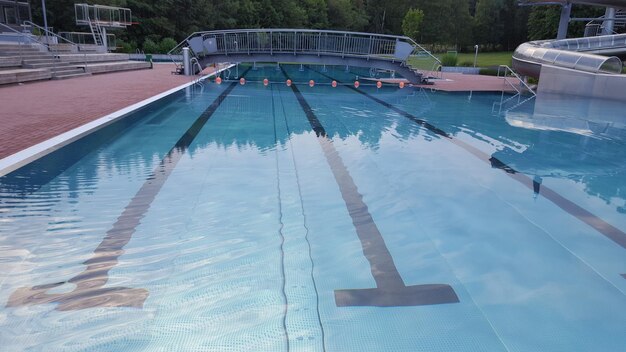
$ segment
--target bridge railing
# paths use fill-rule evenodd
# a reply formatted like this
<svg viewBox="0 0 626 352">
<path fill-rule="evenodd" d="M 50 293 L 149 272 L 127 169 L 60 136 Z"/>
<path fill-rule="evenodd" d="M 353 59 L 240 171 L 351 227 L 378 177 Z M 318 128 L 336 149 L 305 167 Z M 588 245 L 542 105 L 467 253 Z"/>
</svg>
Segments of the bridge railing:
<svg viewBox="0 0 626 352">
<path fill-rule="evenodd" d="M 171 51 L 170 54 L 176 54 L 185 46 L 189 46 L 195 54 L 200 57 L 212 55 L 259 54 L 330 55 L 346 57 L 355 57 L 403 62 L 415 51 L 417 45 L 410 38 L 406 37 L 355 32 L 319 30 L 281 29 L 257 29 L 253 30 L 235 30 L 196 32 L 192 34 Z"/>
</svg>

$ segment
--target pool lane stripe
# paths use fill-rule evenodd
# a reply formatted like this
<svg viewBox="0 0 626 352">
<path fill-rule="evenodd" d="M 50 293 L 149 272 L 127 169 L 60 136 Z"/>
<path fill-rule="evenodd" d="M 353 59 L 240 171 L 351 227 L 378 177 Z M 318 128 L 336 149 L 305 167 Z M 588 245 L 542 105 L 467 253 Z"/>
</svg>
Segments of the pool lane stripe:
<svg viewBox="0 0 626 352">
<path fill-rule="evenodd" d="M 296 85 L 292 83 L 291 88 L 315 133 L 338 186 L 362 246 L 363 252 L 370 265 L 371 272 L 376 284 L 377 288 L 335 290 L 335 301 L 337 306 L 379 306 L 383 307 L 400 306 L 410 306 L 455 303 L 460 302 L 452 287 L 446 284 L 431 284 L 406 286 L 394 263 L 393 258 L 387 247 L 383 237 L 373 219 L 355 183 L 332 142 L 327 136 L 325 129 Z M 281 67 L 284 75 L 289 78 L 287 72 Z"/>
<path fill-rule="evenodd" d="M 147 290 L 140 288 L 115 287 L 105 288 L 110 270 L 117 265 L 118 259 L 124 252 L 123 248 L 130 240 L 140 222 L 172 172 L 202 128 L 229 94 L 237 86 L 234 81 L 218 97 L 195 121 L 163 159 L 132 199 L 99 245 L 94 251 L 93 257 L 82 264 L 88 265 L 84 271 L 67 281 L 31 287 L 23 287 L 16 290 L 9 298 L 7 307 L 53 303 L 58 303 L 56 309 L 60 311 L 75 310 L 98 307 L 128 307 L 141 308 L 149 294 Z M 76 285 L 72 292 L 58 294 L 48 294 L 46 291 L 70 282 Z"/>
<path fill-rule="evenodd" d="M 376 102 L 413 121 L 434 133 L 443 137 L 458 146 L 464 149 L 481 160 L 495 168 L 503 170 L 508 176 L 522 184 L 531 190 L 536 191 L 544 197 L 563 210 L 591 227 L 626 250 L 626 233 L 615 227 L 599 217 L 564 197 L 557 192 L 544 185 L 537 189 L 532 178 L 516 170 L 495 157 L 491 156 L 476 148 L 448 134 L 444 131 L 417 117 L 390 104 L 360 89 L 355 88 L 351 86 L 346 87 Z M 310 68 L 312 70 L 328 78 L 335 79 L 317 70 Z"/>
</svg>

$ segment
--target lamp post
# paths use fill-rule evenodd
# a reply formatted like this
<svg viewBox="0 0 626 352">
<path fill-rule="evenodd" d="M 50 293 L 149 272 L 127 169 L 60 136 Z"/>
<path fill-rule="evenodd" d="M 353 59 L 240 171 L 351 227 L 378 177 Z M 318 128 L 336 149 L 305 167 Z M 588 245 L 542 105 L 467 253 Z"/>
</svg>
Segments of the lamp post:
<svg viewBox="0 0 626 352">
<path fill-rule="evenodd" d="M 46 9 L 45 0 L 42 0 L 42 10 L 43 14 L 44 26 L 46 37 L 46 42 L 49 46 L 50 44 L 48 34 L 48 29 L 47 18 Z"/>
<path fill-rule="evenodd" d="M 477 63 L 477 57 L 478 53 L 479 45 L 475 45 L 474 48 L 475 48 L 475 52 L 474 65 L 472 66 L 476 67 Z"/>
</svg>

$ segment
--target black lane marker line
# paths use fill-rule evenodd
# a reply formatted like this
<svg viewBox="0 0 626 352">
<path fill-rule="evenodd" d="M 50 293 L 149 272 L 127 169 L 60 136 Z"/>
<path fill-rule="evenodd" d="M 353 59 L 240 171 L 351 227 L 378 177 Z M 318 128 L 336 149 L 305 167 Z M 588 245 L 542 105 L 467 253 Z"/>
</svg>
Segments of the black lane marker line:
<svg viewBox="0 0 626 352">
<path fill-rule="evenodd" d="M 284 302 L 282 324 L 285 335 L 286 350 L 290 351 L 290 339 L 287 327 L 287 316 L 289 308 L 289 301 L 287 297 L 286 290 L 285 256 L 285 236 L 283 231 L 285 226 L 283 222 L 282 196 L 281 189 L 280 169 L 278 151 L 278 147 L 275 150 L 275 162 L 277 181 L 277 200 L 279 212 L 279 228 L 280 246 L 279 246 L 281 257 L 281 261 L 280 265 L 282 280 L 282 285 L 281 289 Z M 270 86 L 271 98 L 271 106 L 272 110 L 274 142 L 278 145 L 278 136 L 276 120 L 276 109 L 274 99 L 274 94 L 273 85 Z"/>
<path fill-rule="evenodd" d="M 93 257 L 82 264 L 88 265 L 85 270 L 68 281 L 30 287 L 23 287 L 16 290 L 10 297 L 6 306 L 11 307 L 52 303 L 58 303 L 56 310 L 62 311 L 75 310 L 98 307 L 128 307 L 141 308 L 149 293 L 146 289 L 140 288 L 114 287 L 104 288 L 108 280 L 108 272 L 117 265 L 118 259 L 124 252 L 123 248 L 130 240 L 137 227 L 171 173 L 201 129 L 211 117 L 224 100 L 237 85 L 233 81 L 222 93 L 196 120 L 193 124 L 181 137 L 156 168 L 132 199 L 99 245 L 94 251 Z M 76 285 L 72 292 L 58 294 L 47 294 L 46 291 L 67 283 L 72 283 Z"/>
<path fill-rule="evenodd" d="M 331 169 L 358 235 L 365 257 L 369 261 L 372 275 L 376 283 L 377 288 L 335 290 L 335 301 L 337 306 L 378 306 L 383 307 L 428 305 L 460 302 L 451 285 L 443 284 L 430 284 L 406 286 L 397 268 L 382 236 L 352 178 L 332 142 L 327 136 L 326 131 L 315 115 L 312 109 L 295 84 L 291 84 L 291 88 L 306 116 L 311 126 L 315 131 L 327 161 Z M 289 78 L 285 70 L 281 67 L 285 76 Z"/>
<path fill-rule="evenodd" d="M 516 170 L 495 157 L 491 156 L 468 144 L 448 134 L 442 130 L 398 108 L 359 89 L 349 86 L 346 87 L 361 94 L 395 112 L 415 122 L 434 133 L 443 137 L 495 168 L 501 169 L 510 177 L 528 188 L 534 192 L 536 191 L 544 197 L 563 210 L 591 227 L 626 250 L 626 233 L 617 228 L 585 209 L 564 197 L 555 191 L 543 184 L 538 188 L 532 178 Z M 312 68 L 308 68 L 332 80 L 333 78 Z"/>
<path fill-rule="evenodd" d="M 312 248 L 309 236 L 309 229 L 307 223 L 307 218 L 302 197 L 301 184 L 295 156 L 293 148 L 290 148 L 290 152 L 294 168 L 298 192 L 300 208 L 304 222 L 303 223 L 305 230 L 305 234 L 304 238 L 307 244 L 308 252 L 308 258 L 311 265 L 311 269 L 309 273 L 315 293 L 316 301 L 316 314 L 322 338 L 322 351 L 326 352 L 326 336 L 323 324 L 322 323 L 320 309 L 320 297 L 318 287 L 314 277 L 315 265 L 312 254 Z M 287 117 L 283 96 L 279 89 L 279 97 L 282 108 L 283 117 L 288 136 L 291 136 L 291 129 Z M 292 144 L 290 137 L 286 143 Z"/>
</svg>

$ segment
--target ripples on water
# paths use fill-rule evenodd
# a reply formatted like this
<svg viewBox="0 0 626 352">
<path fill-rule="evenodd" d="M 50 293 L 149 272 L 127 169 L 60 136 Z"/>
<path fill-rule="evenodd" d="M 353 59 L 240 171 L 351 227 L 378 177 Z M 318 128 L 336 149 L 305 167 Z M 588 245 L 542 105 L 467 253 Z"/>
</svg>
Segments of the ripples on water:
<svg viewBox="0 0 626 352">
<path fill-rule="evenodd" d="M 451 283 L 461 298 L 458 304 L 417 307 L 336 307 L 333 290 L 376 287 L 344 202 L 318 142 L 291 91 L 279 85 L 266 88 L 252 83 L 236 87 L 196 138 L 156 196 L 107 278 L 106 287 L 144 288 L 150 293 L 142 309 L 101 307 L 59 312 L 52 303 L 0 309 L 0 342 L 11 351 L 162 351 L 309 350 L 506 350 L 546 350 L 601 346 L 607 351 L 625 341 L 617 333 L 623 325 L 625 285 L 619 274 L 626 272 L 623 250 L 528 190 L 511 183 L 507 176 L 419 125 L 346 88 L 302 88 L 303 94 L 324 126 L 376 222 L 406 284 Z M 82 273 L 105 236 L 145 182 L 155 182 L 159 164 L 179 138 L 224 89 L 211 84 L 199 95 L 180 93 L 165 103 L 144 109 L 145 119 L 129 119 L 133 129 L 112 129 L 109 137 L 92 137 L 98 148 L 65 153 L 58 163 L 43 161 L 0 181 L 0 300 L 3 304 L 18 287 L 62 283 L 46 293 L 64 295 L 77 287 L 68 280 Z M 490 114 L 500 95 L 476 94 L 472 99 L 454 94 L 363 87 L 369 93 L 432 124 L 454 137 L 559 191 L 626 232 L 624 181 L 626 160 L 621 122 L 592 121 L 588 126 L 606 125 L 582 134 L 532 101 L 505 116 Z M 273 69 L 250 71 L 251 77 L 262 75 L 283 75 Z"/>
</svg>

